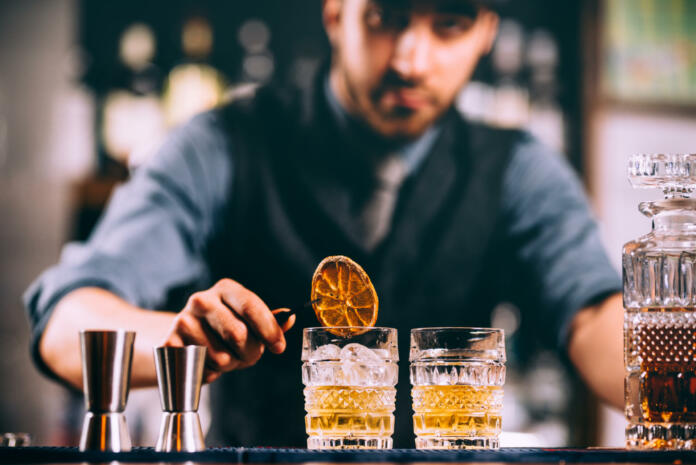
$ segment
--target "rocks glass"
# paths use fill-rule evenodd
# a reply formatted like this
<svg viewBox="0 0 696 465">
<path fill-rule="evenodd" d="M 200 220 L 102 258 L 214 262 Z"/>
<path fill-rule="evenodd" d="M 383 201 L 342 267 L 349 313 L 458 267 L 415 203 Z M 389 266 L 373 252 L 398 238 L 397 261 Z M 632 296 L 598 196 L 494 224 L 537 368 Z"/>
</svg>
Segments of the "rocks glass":
<svg viewBox="0 0 696 465">
<path fill-rule="evenodd" d="M 416 435 L 416 449 L 498 448 L 501 429 L 501 413 L 505 375 L 505 361 L 504 332 L 500 329 L 453 327 L 412 329 L 410 341 L 410 376 L 412 391 L 414 431 Z"/>
<path fill-rule="evenodd" d="M 302 375 L 304 387 L 308 449 L 329 449 L 362 448 L 387 449 L 393 446 L 392 436 L 394 429 L 395 387 L 398 377 L 398 367 L 397 330 L 392 328 L 363 327 L 304 328 L 302 354 Z"/>
</svg>

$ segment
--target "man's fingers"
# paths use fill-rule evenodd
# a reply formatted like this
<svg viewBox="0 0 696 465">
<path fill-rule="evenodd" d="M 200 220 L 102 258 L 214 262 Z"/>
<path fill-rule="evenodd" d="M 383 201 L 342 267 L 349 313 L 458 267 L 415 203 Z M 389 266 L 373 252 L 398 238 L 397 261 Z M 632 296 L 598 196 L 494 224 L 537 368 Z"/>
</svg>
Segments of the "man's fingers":
<svg viewBox="0 0 696 465">
<path fill-rule="evenodd" d="M 252 365 L 258 361 L 262 354 L 264 345 L 254 334 L 250 333 L 246 324 L 237 317 L 236 313 L 232 311 L 219 300 L 216 310 L 206 312 L 203 317 L 207 326 L 209 326 L 211 332 L 215 334 L 229 351 L 233 353 L 241 363 L 236 369 Z"/>
<path fill-rule="evenodd" d="M 286 332 L 293 327 L 296 321 L 296 316 L 297 315 L 293 314 L 288 319 L 282 326 L 283 333 L 284 332 Z"/>
<path fill-rule="evenodd" d="M 211 289 L 193 294 L 190 298 L 185 309 L 177 316 L 171 333 L 165 341 L 165 345 L 182 346 L 189 344 L 201 345 L 207 348 L 205 379 L 209 382 L 218 377 L 217 373 L 248 367 L 256 363 L 262 355 L 266 346 L 276 353 L 284 351 L 286 343 L 283 332 L 291 328 L 296 319 L 292 315 L 281 327 L 269 309 L 258 296 L 234 281 L 226 279 L 219 282 Z M 278 309 L 278 311 L 290 311 L 287 309 Z"/>
<path fill-rule="evenodd" d="M 281 328 L 276 321 L 266 304 L 255 294 L 238 283 L 229 279 L 218 282 L 215 286 L 219 289 L 223 302 L 234 311 L 261 340 L 273 353 L 280 353 L 284 351 L 286 346 L 286 342 Z"/>
<path fill-rule="evenodd" d="M 206 370 L 204 373 L 204 377 L 203 381 L 205 384 L 209 384 L 213 382 L 219 378 L 222 374 L 221 372 L 213 371 Z"/>
<path fill-rule="evenodd" d="M 177 331 L 173 330 L 167 337 L 167 339 L 163 342 L 162 346 L 167 347 L 182 347 L 186 345 Z"/>
<path fill-rule="evenodd" d="M 235 349 L 231 349 L 216 331 L 210 327 L 207 321 L 201 319 L 201 326 L 206 338 L 208 342 L 208 351 L 207 364 L 212 370 L 217 371 L 224 372 L 239 368 L 244 364 L 244 357 L 239 355 L 239 352 Z"/>
<path fill-rule="evenodd" d="M 206 347 L 206 365 L 211 369 L 217 371 L 228 371 L 239 367 L 243 362 L 220 341 L 218 336 L 214 334 L 210 329 L 206 328 L 206 324 L 201 320 L 187 312 L 183 312 L 177 318 L 175 325 L 175 331 L 182 342 L 182 345 L 198 345 Z"/>
<path fill-rule="evenodd" d="M 270 311 L 276 317 L 276 321 L 280 324 L 281 329 L 284 333 L 293 327 L 296 320 L 296 315 L 294 314 L 287 316 L 283 315 L 291 312 L 291 309 L 287 308 L 281 308 Z"/>
</svg>

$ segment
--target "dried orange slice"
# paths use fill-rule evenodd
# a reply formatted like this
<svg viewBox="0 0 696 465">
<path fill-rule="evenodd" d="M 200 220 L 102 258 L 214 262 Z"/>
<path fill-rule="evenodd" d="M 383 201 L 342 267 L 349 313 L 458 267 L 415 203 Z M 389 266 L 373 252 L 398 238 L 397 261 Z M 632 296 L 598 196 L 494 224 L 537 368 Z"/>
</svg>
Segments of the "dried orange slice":
<svg viewBox="0 0 696 465">
<path fill-rule="evenodd" d="M 327 327 L 349 326 L 356 327 L 372 327 L 376 324 L 378 309 L 378 297 L 368 275 L 359 265 L 349 258 L 344 256 L 329 256 L 320 263 L 315 271 L 312 279 L 311 294 L 311 299 L 314 310 L 321 325 Z M 342 337 L 358 334 L 362 331 L 356 328 L 330 331 Z"/>
</svg>

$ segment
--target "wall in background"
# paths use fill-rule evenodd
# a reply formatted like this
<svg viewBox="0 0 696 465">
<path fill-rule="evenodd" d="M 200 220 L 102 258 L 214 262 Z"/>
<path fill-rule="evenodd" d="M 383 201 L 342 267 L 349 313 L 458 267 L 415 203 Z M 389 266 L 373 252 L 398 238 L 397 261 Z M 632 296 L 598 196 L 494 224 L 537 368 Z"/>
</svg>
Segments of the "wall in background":
<svg viewBox="0 0 696 465">
<path fill-rule="evenodd" d="M 51 2 L 37 1 L 0 2 L 0 136 L 0 213 L 2 220 L 0 230 L 0 331 L 0 390 L 0 431 L 32 433 L 35 443 L 52 443 L 60 406 L 55 399 L 63 394 L 63 390 L 38 374 L 30 360 L 28 348 L 29 330 L 19 296 L 38 273 L 57 258 L 67 225 L 67 184 L 74 155 L 80 154 L 77 146 L 67 147 L 68 139 L 63 137 L 67 125 L 77 128 L 69 122 L 70 105 L 63 105 L 73 90 L 69 72 L 70 52 L 74 37 L 77 2 L 70 0 L 56 0 Z M 69 151 L 57 150 L 61 145 Z"/>
</svg>

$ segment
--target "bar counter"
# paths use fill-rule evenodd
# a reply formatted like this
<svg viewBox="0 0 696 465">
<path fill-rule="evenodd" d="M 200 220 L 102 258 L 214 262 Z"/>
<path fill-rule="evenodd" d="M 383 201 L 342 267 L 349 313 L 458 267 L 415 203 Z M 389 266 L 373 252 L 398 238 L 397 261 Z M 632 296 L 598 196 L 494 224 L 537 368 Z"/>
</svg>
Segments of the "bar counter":
<svg viewBox="0 0 696 465">
<path fill-rule="evenodd" d="M 61 447 L 2 447 L 0 451 L 0 463 L 26 464 L 31 463 L 106 463 L 111 462 L 134 463 L 219 463 L 242 464 L 311 463 L 315 464 L 346 463 L 526 463 L 660 463 L 680 465 L 687 463 L 696 463 L 696 451 L 636 451 L 621 449 L 581 449 L 515 448 L 502 448 L 498 450 L 427 450 L 404 449 L 380 450 L 317 450 L 261 448 L 210 448 L 203 451 L 191 453 L 171 452 L 157 452 L 151 448 L 135 448 L 129 452 L 114 453 L 94 452 L 80 452 L 77 448 Z"/>
</svg>

